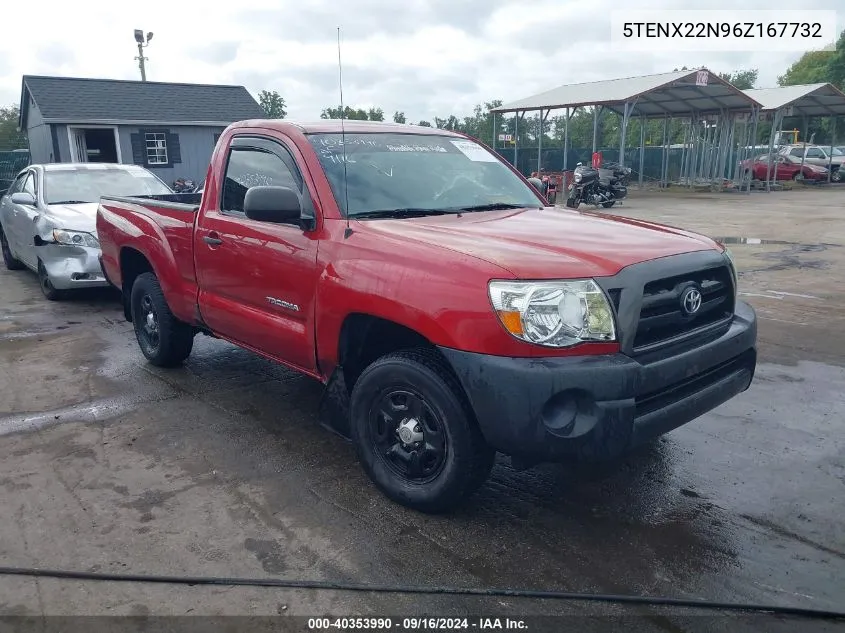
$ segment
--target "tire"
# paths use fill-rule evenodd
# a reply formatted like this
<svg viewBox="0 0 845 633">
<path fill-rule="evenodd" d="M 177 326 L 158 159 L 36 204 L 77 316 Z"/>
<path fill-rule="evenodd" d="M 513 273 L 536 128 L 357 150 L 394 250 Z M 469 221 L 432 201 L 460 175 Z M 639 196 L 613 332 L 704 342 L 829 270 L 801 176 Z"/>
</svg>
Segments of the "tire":
<svg viewBox="0 0 845 633">
<path fill-rule="evenodd" d="M 365 471 L 378 488 L 393 501 L 425 513 L 441 513 L 454 509 L 485 482 L 493 466 L 495 451 L 487 445 L 477 425 L 463 390 L 445 362 L 433 351 L 418 349 L 387 354 L 375 361 L 362 372 L 353 389 L 350 404 L 352 437 L 358 457 Z M 416 426 L 407 429 L 410 442 L 406 444 L 397 432 L 401 425 L 415 419 L 421 420 Z M 417 447 L 426 445 L 430 448 L 420 457 Z"/>
<path fill-rule="evenodd" d="M 577 209 L 579 206 L 580 202 L 578 198 L 568 197 L 566 201 L 566 205 L 568 208 Z"/>
<path fill-rule="evenodd" d="M 616 202 L 616 200 L 605 202 L 600 205 L 604 208 L 610 208 L 614 206 Z"/>
<path fill-rule="evenodd" d="M 160 367 L 172 367 L 180 365 L 191 353 L 194 339 L 194 331 L 192 327 L 176 318 L 171 311 L 166 301 L 157 278 L 151 273 L 143 273 L 137 277 L 132 287 L 130 302 L 133 325 L 139 346 L 143 354 L 152 365 Z"/>
<path fill-rule="evenodd" d="M 797 172 L 793 175 L 792 180 L 795 182 L 799 182 L 804 180 L 804 176 L 801 172 Z"/>
<path fill-rule="evenodd" d="M 9 270 L 20 270 L 24 268 L 23 263 L 14 257 L 12 253 L 4 232 L 1 225 L 0 228 L 0 250 L 2 250 L 2 254 L 5 266 Z"/>
<path fill-rule="evenodd" d="M 66 291 L 56 289 L 52 284 L 46 269 L 41 261 L 39 259 L 37 272 L 41 291 L 45 298 L 51 301 L 58 301 L 64 299 L 67 295 Z"/>
<path fill-rule="evenodd" d="M 834 170 L 831 174 L 831 182 L 837 182 L 835 183 L 841 182 L 842 178 L 841 170 L 841 166 L 839 169 Z"/>
</svg>

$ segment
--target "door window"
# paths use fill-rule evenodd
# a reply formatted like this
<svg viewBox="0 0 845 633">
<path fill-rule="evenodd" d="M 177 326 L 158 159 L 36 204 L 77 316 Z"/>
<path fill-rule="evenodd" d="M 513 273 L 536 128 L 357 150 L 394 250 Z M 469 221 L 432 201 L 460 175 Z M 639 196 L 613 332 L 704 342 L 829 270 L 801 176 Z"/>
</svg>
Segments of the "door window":
<svg viewBox="0 0 845 633">
<path fill-rule="evenodd" d="M 809 148 L 806 153 L 807 158 L 824 158 L 825 156 L 823 152 L 818 148 Z"/>
<path fill-rule="evenodd" d="M 29 173 L 28 172 L 19 176 L 13 183 L 8 190 L 7 193 L 9 195 L 23 191 L 23 185 L 24 181 Z"/>
<path fill-rule="evenodd" d="M 35 181 L 34 174 L 30 171 L 26 176 L 22 187 L 22 191 L 30 194 L 34 197 L 36 196 Z"/>
<path fill-rule="evenodd" d="M 243 215 L 244 211 L 244 199 L 248 189 L 255 186 L 281 186 L 288 187 L 296 191 L 300 190 L 298 179 L 279 156 L 267 150 L 247 147 L 241 148 L 236 147 L 230 150 L 222 192 L 221 211 L 232 214 Z"/>
</svg>

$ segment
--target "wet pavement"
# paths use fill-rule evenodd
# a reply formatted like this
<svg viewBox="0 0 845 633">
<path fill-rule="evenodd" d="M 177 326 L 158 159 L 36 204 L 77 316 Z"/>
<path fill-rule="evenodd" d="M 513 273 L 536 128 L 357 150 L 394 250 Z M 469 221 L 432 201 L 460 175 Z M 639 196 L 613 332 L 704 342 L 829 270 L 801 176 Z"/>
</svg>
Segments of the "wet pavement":
<svg viewBox="0 0 845 633">
<path fill-rule="evenodd" d="M 760 367 L 749 391 L 611 468 L 598 471 L 551 464 L 516 473 L 501 459 L 488 482 L 466 507 L 450 516 L 425 516 L 390 503 L 376 491 L 357 465 L 351 445 L 316 425 L 321 386 L 231 345 L 201 336 L 184 368 L 163 371 L 145 364 L 113 293 L 88 293 L 59 304 L 45 301 L 31 273 L 0 271 L 0 565 L 141 573 L 298 578 L 380 583 L 504 587 L 673 596 L 836 609 L 845 602 L 845 340 L 845 224 L 841 191 L 816 190 L 742 196 L 677 196 L 666 194 L 636 197 L 616 212 L 700 231 L 728 242 L 741 270 L 741 292 L 760 315 Z M 572 619 L 541 621 L 531 630 L 563 630 L 562 621 L 583 630 L 606 630 L 609 620 L 574 620 L 574 616 L 639 615 L 626 630 L 837 630 L 834 625 L 765 618 L 709 617 L 678 610 L 506 598 L 363 594 L 233 587 L 201 588 L 0 577 L 0 615 L 81 614 L 114 615 L 327 614 L 514 616 L 532 614 L 568 614 Z"/>
</svg>

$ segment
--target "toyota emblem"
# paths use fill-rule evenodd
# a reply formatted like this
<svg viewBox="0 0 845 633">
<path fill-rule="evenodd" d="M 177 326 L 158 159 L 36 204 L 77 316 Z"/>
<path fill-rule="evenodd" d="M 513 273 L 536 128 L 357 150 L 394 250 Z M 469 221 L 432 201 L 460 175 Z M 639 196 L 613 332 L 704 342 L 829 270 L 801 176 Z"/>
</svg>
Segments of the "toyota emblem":
<svg viewBox="0 0 845 633">
<path fill-rule="evenodd" d="M 700 291 L 694 287 L 690 287 L 682 294 L 681 303 L 682 308 L 685 313 L 690 316 L 696 314 L 700 309 L 702 301 L 702 296 Z"/>
</svg>

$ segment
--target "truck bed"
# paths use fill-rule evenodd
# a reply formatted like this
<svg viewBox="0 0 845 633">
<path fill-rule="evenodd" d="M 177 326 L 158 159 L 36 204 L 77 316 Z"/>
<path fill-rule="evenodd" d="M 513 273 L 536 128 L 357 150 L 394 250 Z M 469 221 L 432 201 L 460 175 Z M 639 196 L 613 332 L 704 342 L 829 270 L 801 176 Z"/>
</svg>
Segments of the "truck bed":
<svg viewBox="0 0 845 633">
<path fill-rule="evenodd" d="M 194 223 L 202 194 L 191 193 L 130 197 L 102 197 L 97 216 L 97 231 L 101 241 L 103 269 L 112 284 L 122 287 L 121 256 L 125 257 L 130 250 L 139 252 L 148 261 L 161 263 L 168 262 L 155 272 L 172 302 L 171 308 L 176 316 L 188 322 L 193 320 L 196 305 L 197 287 L 193 257 L 193 237 Z"/>
<path fill-rule="evenodd" d="M 174 193 L 170 194 L 157 194 L 153 195 L 125 197 L 111 196 L 103 196 L 101 200 L 115 201 L 143 205 L 150 204 L 151 201 L 161 203 L 175 210 L 189 211 L 193 213 L 197 213 L 202 197 L 202 193 Z"/>
</svg>

